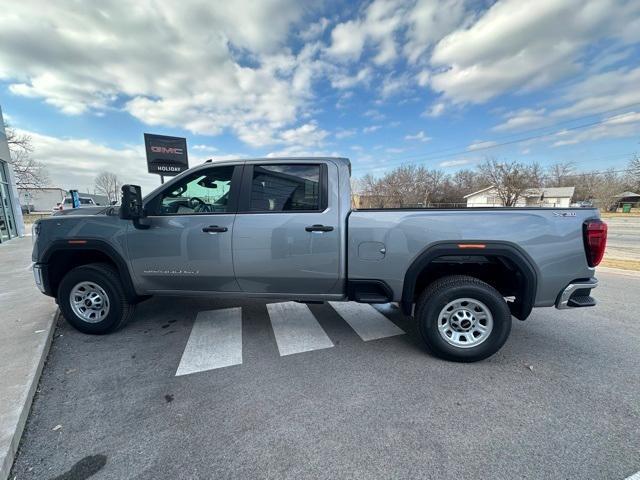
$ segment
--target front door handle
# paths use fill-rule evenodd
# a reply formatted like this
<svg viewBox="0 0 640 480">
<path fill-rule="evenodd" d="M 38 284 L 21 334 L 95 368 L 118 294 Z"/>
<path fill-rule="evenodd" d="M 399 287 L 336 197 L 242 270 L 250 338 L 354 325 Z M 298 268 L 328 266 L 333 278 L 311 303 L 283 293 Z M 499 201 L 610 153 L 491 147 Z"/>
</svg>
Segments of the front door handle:
<svg viewBox="0 0 640 480">
<path fill-rule="evenodd" d="M 326 226 L 318 224 L 316 224 L 309 226 L 305 227 L 306 232 L 329 232 L 334 230 L 334 226 Z"/>
<path fill-rule="evenodd" d="M 201 228 L 203 232 L 210 233 L 218 233 L 227 232 L 229 228 L 225 227 L 220 227 L 216 225 L 211 225 L 209 226 Z"/>
</svg>

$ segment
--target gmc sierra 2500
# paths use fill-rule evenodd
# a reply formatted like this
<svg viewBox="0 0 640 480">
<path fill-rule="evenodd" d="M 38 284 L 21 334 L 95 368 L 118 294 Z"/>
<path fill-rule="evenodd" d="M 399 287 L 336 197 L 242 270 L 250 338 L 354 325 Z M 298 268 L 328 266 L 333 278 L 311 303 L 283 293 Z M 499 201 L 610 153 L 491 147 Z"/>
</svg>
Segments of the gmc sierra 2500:
<svg viewBox="0 0 640 480">
<path fill-rule="evenodd" d="M 596 305 L 589 292 L 597 286 L 594 267 L 600 262 L 605 248 L 607 230 L 596 209 L 514 208 L 359 210 L 351 209 L 350 162 L 342 158 L 272 158 L 205 163 L 182 173 L 141 199 L 139 186 L 124 185 L 122 205 L 86 215 L 54 216 L 36 223 L 33 256 L 35 281 L 45 294 L 55 297 L 67 321 L 85 333 L 104 334 L 119 328 L 132 316 L 136 302 L 153 295 L 192 295 L 256 297 L 307 302 L 346 300 L 369 303 L 398 302 L 403 312 L 414 317 L 422 338 L 434 354 L 455 361 L 476 361 L 492 355 L 504 344 L 510 332 L 512 315 L 524 321 L 534 307 L 576 308 Z"/>
</svg>

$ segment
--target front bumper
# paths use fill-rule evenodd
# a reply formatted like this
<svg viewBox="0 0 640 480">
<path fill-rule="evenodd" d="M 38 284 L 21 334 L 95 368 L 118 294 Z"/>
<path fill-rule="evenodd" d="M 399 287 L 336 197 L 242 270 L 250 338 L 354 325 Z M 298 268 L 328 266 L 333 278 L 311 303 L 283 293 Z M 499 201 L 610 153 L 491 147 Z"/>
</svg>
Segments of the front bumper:
<svg viewBox="0 0 640 480">
<path fill-rule="evenodd" d="M 41 292 L 45 294 L 45 290 L 43 278 L 42 265 L 38 264 L 33 264 L 32 269 L 36 285 Z"/>
<path fill-rule="evenodd" d="M 39 290 L 46 295 L 50 296 L 54 296 L 51 288 L 50 287 L 48 271 L 48 265 L 45 263 L 34 263 L 32 267 L 35 283 Z"/>
<path fill-rule="evenodd" d="M 591 290 L 598 286 L 598 281 L 594 278 L 584 280 L 576 280 L 567 285 L 557 298 L 555 306 L 559 309 L 564 309 L 586 307 L 595 306 L 597 302 L 590 294 Z"/>
</svg>

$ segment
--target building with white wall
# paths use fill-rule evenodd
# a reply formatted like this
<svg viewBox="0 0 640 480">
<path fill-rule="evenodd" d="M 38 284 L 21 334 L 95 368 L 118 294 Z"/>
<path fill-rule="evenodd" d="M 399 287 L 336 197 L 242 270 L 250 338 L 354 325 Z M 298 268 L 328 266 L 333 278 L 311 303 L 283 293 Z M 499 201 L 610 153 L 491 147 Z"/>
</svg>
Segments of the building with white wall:
<svg viewBox="0 0 640 480">
<path fill-rule="evenodd" d="M 20 202 L 24 210 L 28 210 L 30 212 L 50 212 L 55 207 L 57 203 L 62 203 L 69 192 L 61 188 L 51 187 L 45 187 L 43 188 L 18 188 Z"/>
<path fill-rule="evenodd" d="M 516 203 L 515 207 L 545 207 L 566 208 L 570 206 L 573 195 L 576 187 L 550 187 L 548 188 L 531 188 L 526 190 Z M 465 196 L 467 207 L 503 207 L 504 204 L 498 195 L 495 187 L 488 187 Z"/>
</svg>

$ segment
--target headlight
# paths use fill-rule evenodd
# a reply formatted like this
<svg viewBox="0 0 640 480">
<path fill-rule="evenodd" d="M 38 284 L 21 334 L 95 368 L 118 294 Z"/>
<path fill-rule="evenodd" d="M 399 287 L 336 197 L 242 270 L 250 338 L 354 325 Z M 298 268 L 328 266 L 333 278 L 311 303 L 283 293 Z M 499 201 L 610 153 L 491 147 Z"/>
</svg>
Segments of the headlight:
<svg viewBox="0 0 640 480">
<path fill-rule="evenodd" d="M 39 233 L 40 229 L 40 221 L 38 220 L 32 224 L 31 232 L 32 234 L 32 241 L 35 242 Z"/>
</svg>

